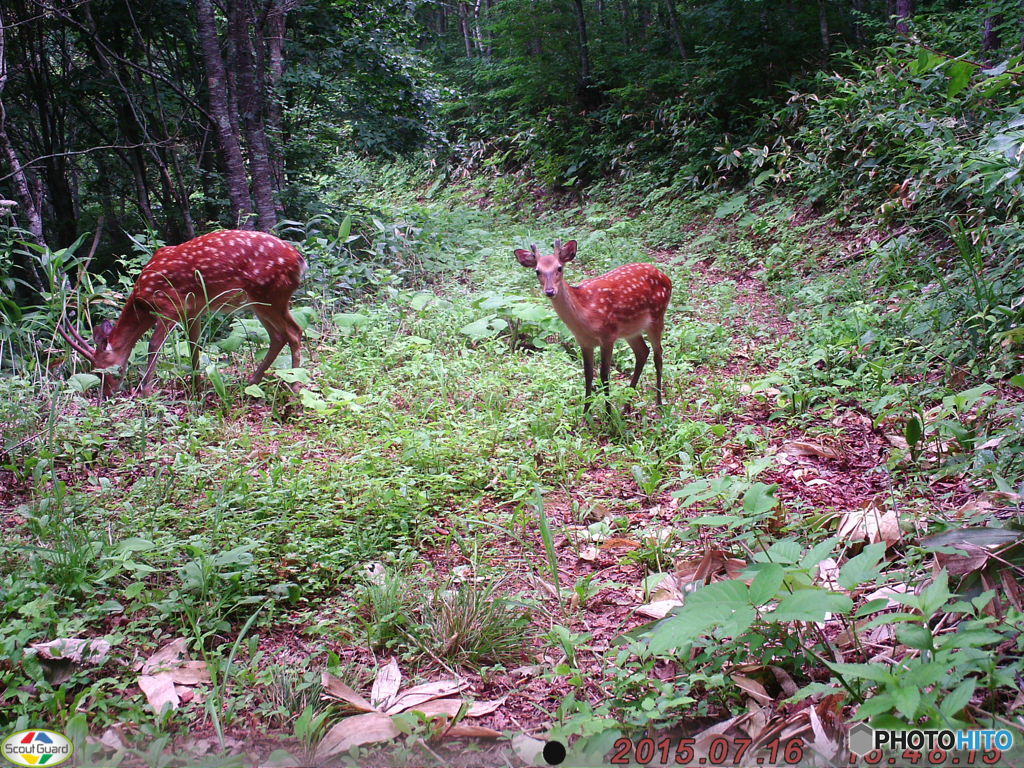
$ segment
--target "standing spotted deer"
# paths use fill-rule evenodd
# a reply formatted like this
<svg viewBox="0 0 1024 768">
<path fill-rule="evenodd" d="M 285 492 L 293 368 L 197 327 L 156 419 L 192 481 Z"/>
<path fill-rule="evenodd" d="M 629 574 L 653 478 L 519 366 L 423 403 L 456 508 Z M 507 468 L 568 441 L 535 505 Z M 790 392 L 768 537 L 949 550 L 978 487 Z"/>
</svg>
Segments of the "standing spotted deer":
<svg viewBox="0 0 1024 768">
<path fill-rule="evenodd" d="M 621 338 L 625 339 L 635 353 L 635 365 L 630 385 L 635 389 L 650 351 L 642 336 L 645 331 L 654 350 L 657 406 L 662 406 L 663 384 L 663 368 L 662 337 L 665 313 L 671 297 L 672 281 L 652 264 L 638 263 L 624 265 L 572 287 L 563 278 L 564 265 L 575 258 L 578 244 L 574 240 L 563 244 L 556 240 L 553 254 L 541 256 L 534 244 L 529 250 L 517 249 L 515 255 L 522 266 L 535 270 L 546 296 L 551 298 L 555 311 L 573 334 L 582 351 L 585 381 L 584 413 L 588 410 L 593 387 L 594 348 L 601 348 L 601 378 L 608 410 L 609 379 L 614 343 Z"/>
<path fill-rule="evenodd" d="M 250 307 L 270 335 L 269 351 L 248 381 L 257 383 L 287 343 L 291 349 L 293 367 L 299 367 L 302 330 L 288 311 L 289 302 L 307 268 L 306 260 L 292 245 L 272 235 L 257 231 L 221 230 L 198 237 L 179 245 L 160 248 L 144 267 L 116 323 L 106 320 L 94 330 L 94 348 L 69 324 L 62 322 L 56 328 L 72 347 L 99 369 L 120 368 L 118 375 L 103 373 L 101 396 L 108 396 L 119 388 L 128 358 L 137 341 L 155 324 L 155 330 L 149 344 L 148 365 L 140 387 L 143 394 L 150 394 L 158 353 L 172 327 L 184 323 L 191 343 L 193 383 L 199 360 L 199 319 L 203 313 L 227 308 Z"/>
</svg>

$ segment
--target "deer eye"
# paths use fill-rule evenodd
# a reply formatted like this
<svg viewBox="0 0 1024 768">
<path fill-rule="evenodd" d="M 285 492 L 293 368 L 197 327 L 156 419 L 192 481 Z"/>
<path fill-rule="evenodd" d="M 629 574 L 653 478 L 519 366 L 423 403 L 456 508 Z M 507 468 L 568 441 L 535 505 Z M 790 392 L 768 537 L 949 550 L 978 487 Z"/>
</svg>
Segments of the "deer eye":
<svg viewBox="0 0 1024 768">
<path fill-rule="evenodd" d="M 536 273 L 539 277 L 541 274 L 541 270 L 539 269 L 535 269 Z"/>
<path fill-rule="evenodd" d="M 561 266 L 558 267 L 558 272 L 561 273 L 563 272 L 563 267 Z"/>
</svg>

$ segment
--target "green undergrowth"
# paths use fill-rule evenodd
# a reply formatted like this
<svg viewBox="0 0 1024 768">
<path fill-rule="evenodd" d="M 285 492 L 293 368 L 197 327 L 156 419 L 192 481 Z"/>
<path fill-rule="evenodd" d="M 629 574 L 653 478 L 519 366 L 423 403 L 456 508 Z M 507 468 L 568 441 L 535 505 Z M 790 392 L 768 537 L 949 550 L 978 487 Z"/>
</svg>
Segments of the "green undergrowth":
<svg viewBox="0 0 1024 768">
<path fill-rule="evenodd" d="M 673 207 L 666 202 L 630 217 L 601 201 L 539 217 L 527 225 L 504 213 L 475 210 L 444 191 L 426 202 L 399 196 L 372 201 L 403 225 L 380 234 L 417 260 L 367 265 L 370 292 L 347 291 L 322 271 L 296 300 L 308 335 L 303 369 L 276 368 L 258 388 L 241 384 L 241 373 L 260 353 L 258 336 L 228 345 L 238 321 L 208 327 L 200 398 L 184 394 L 185 348 L 164 357 L 158 396 L 94 404 L 88 378 L 29 375 L 3 379 L 4 466 L 18 498 L 0 566 L 2 682 L 11 724 L 77 727 L 74 713 L 90 703 L 90 731 L 131 720 L 138 744 L 190 733 L 215 719 L 217 729 L 243 729 L 247 712 L 263 712 L 284 739 L 310 746 L 341 714 L 317 701 L 317 666 L 323 664 L 358 688 L 369 674 L 328 654 L 294 670 L 268 666 L 263 647 L 286 632 L 399 655 L 404 666 L 442 662 L 486 676 L 516 663 L 537 643 L 559 650 L 565 659 L 543 673 L 573 693 L 548 714 L 553 736 L 573 741 L 582 754 L 601 755 L 618 737 L 696 717 L 721 720 L 745 708 L 732 668 L 738 663 L 782 670 L 803 697 L 842 693 L 852 715 L 876 723 L 960 727 L 1006 713 L 1019 669 L 1019 609 L 994 598 L 1001 559 L 951 577 L 934 560 L 976 536 L 1006 535 L 1001 546 L 1014 545 L 1012 499 L 1021 489 L 1021 382 L 1014 327 L 997 308 L 1015 306 L 981 257 L 953 235 L 950 266 L 926 293 L 915 294 L 904 278 L 913 255 L 931 240 L 870 241 L 854 256 L 841 258 L 831 217 L 798 217 L 795 203 L 717 195 Z M 613 413 L 582 414 L 582 370 L 575 345 L 511 250 L 535 242 L 547 249 L 556 237 L 580 241 L 570 280 L 660 252 L 659 263 L 676 284 L 665 339 L 668 408 L 655 412 L 650 369 L 637 393 L 624 387 L 633 359 L 621 344 L 612 389 Z M 624 560 L 641 566 L 645 599 L 676 562 L 715 550 L 744 562 L 744 577 L 689 584 L 685 607 L 620 637 L 608 652 L 578 654 L 596 640 L 580 621 L 605 583 L 596 578 L 561 581 L 552 504 L 560 499 L 592 539 L 634 535 L 643 541 Z M 819 507 L 778 483 L 780 441 L 798 438 L 856 453 L 840 424 L 859 413 L 886 445 L 872 474 L 886 479 L 869 509 L 897 516 L 898 541 L 840 534 L 847 508 Z M 143 656 L 177 635 L 221 675 L 220 711 L 196 704 L 155 718 L 115 665 L 82 667 L 60 682 L 27 648 L 31 643 L 78 636 L 106 638 L 117 660 Z M 753 275 L 793 328 L 758 327 L 739 285 Z M 895 659 L 881 676 L 861 650 L 865 634 L 884 624 Z M 814 627 L 829 619 L 852 639 L 842 652 Z M 555 603 L 521 592 L 516 579 L 549 583 Z M 598 478 L 611 474 L 630 493 L 602 495 Z M 639 534 L 634 518 L 658 514 L 655 531 Z M 686 675 L 663 681 L 653 670 L 675 663 Z M 609 695 L 595 701 L 587 685 L 597 673 Z M 978 503 L 967 520 L 954 510 L 968 498 Z M 984 302 L 980 320 L 967 314 L 963 302 Z M 721 271 L 715 280 L 695 275 L 708 263 Z M 825 567 L 838 568 L 838 582 L 821 583 Z M 866 597 L 883 586 L 895 602 Z M 280 380 L 305 382 L 297 397 Z M 935 630 L 937 615 L 957 630 Z"/>
</svg>

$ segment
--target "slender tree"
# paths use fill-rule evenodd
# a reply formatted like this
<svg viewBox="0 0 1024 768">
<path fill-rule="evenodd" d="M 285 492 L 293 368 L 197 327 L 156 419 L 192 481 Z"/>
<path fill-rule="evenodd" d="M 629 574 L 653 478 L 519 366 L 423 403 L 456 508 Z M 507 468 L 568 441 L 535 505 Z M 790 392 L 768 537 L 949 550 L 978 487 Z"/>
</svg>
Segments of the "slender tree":
<svg viewBox="0 0 1024 768">
<path fill-rule="evenodd" d="M 245 135 L 249 169 L 252 182 L 253 197 L 258 218 L 258 228 L 267 231 L 273 228 L 277 222 L 270 148 L 264 121 L 264 96 L 259 87 L 260 78 L 256 70 L 256 59 L 249 30 L 254 23 L 249 14 L 252 5 L 241 0 L 233 0 L 229 5 L 229 31 L 232 38 L 234 52 L 238 108 Z"/>
<path fill-rule="evenodd" d="M 249 194 L 241 146 L 236 123 L 232 119 L 229 101 L 227 76 L 216 27 L 216 22 L 211 0 L 196 0 L 199 40 L 206 75 L 208 103 L 225 170 L 232 217 L 240 228 L 252 228 L 252 204 Z"/>
</svg>

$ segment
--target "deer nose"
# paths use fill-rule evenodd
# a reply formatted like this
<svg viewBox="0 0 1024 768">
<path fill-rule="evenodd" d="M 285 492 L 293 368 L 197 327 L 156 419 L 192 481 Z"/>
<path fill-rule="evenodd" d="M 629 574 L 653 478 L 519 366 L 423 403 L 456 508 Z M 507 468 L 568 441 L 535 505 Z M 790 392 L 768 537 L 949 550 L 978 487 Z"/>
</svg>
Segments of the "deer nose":
<svg viewBox="0 0 1024 768">
<path fill-rule="evenodd" d="M 544 292 L 547 297 L 554 297 L 557 291 L 553 288 L 545 288 Z"/>
</svg>

